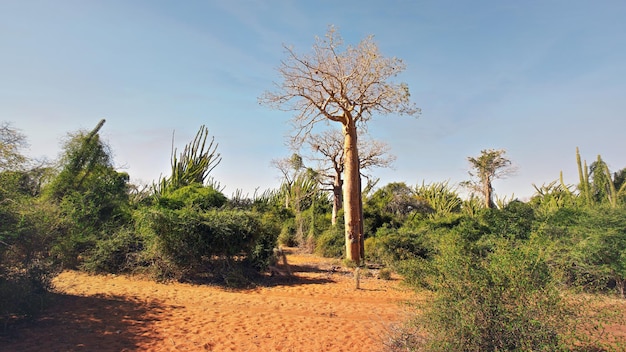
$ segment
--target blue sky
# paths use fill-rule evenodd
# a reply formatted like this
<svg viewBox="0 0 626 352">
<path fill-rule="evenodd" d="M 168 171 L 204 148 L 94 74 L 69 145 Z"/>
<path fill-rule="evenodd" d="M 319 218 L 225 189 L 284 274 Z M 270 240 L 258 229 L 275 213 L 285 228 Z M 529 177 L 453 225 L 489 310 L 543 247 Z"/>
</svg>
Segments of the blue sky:
<svg viewBox="0 0 626 352">
<path fill-rule="evenodd" d="M 276 69 L 285 56 L 282 44 L 292 45 L 298 53 L 308 53 L 316 36 L 324 36 L 329 25 L 335 25 L 347 43 L 356 44 L 371 33 L 383 54 L 402 58 L 408 67 L 397 79 L 408 83 L 413 99 L 423 112 L 419 118 L 388 115 L 375 116 L 368 127 L 372 137 L 387 142 L 397 159 L 392 170 L 373 170 L 381 185 L 398 180 L 412 185 L 447 180 L 453 184 L 468 179 L 468 156 L 478 156 L 483 148 L 506 149 L 518 173 L 494 183 L 497 196 L 531 197 L 533 186 L 551 182 L 563 171 L 567 183 L 576 183 L 575 147 L 580 147 L 582 157 L 591 163 L 600 153 L 613 172 L 626 167 L 626 20 L 626 2 L 621 0 L 463 1 L 300 1 L 278 0 L 257 1 L 75 0 L 1 0 L 0 5 L 0 121 L 9 121 L 29 138 L 29 156 L 55 159 L 61 150 L 61 141 L 68 132 L 93 128 L 102 117 L 107 119 L 101 134 L 113 149 L 116 166 L 130 174 L 132 181 L 149 183 L 168 173 L 172 132 L 178 149 L 190 141 L 203 123 L 215 138 L 223 160 L 213 173 L 229 197 L 237 188 L 249 194 L 278 186 L 280 174 L 269 165 L 271 160 L 292 154 L 285 145 L 291 114 L 258 105 L 257 98 L 279 80 Z"/>
</svg>

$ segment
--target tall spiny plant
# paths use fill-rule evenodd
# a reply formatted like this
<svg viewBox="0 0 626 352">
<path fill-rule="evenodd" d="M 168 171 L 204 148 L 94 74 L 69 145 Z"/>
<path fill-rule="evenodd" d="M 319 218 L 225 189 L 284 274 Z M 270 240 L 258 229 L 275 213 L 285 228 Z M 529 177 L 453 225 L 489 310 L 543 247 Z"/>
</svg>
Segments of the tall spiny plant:
<svg viewBox="0 0 626 352">
<path fill-rule="evenodd" d="M 600 155 L 597 156 L 597 160 L 588 167 L 586 161 L 582 163 L 578 147 L 576 149 L 576 157 L 580 182 L 578 188 L 583 199 L 583 204 L 590 206 L 598 202 L 608 201 L 609 205 L 614 208 L 617 207 L 619 195 L 623 192 L 624 186 L 617 190 L 614 181 L 607 164 L 602 159 Z M 590 169 L 593 176 L 593 182 L 591 182 L 589 177 Z"/>
<path fill-rule="evenodd" d="M 604 166 L 603 170 L 605 174 L 609 181 L 608 184 L 609 188 L 608 189 L 608 193 L 609 201 L 611 205 L 613 208 L 617 207 L 618 196 L 619 196 L 614 183 L 612 180 L 610 171 L 609 170 L 608 165 L 604 164 Z"/>
<path fill-rule="evenodd" d="M 426 200 L 434 212 L 429 214 L 430 217 L 445 216 L 453 213 L 460 212 L 462 204 L 462 200 L 458 194 L 456 188 L 449 185 L 448 181 L 443 182 L 437 182 L 426 185 L 423 181 L 421 185 L 415 186 L 414 190 L 416 195 Z"/>
<path fill-rule="evenodd" d="M 582 164 L 579 149 L 580 148 L 576 147 L 576 158 L 579 176 L 579 190 L 583 199 L 584 204 L 590 205 L 592 201 L 589 183 L 589 179 L 586 162 L 586 160 L 584 164 L 584 170 Z"/>
<path fill-rule="evenodd" d="M 182 153 L 177 157 L 177 149 L 172 146 L 171 163 L 171 176 L 166 178 L 161 178 L 158 184 L 154 186 L 155 194 L 159 195 L 173 191 L 180 188 L 194 183 L 201 184 L 205 184 L 211 171 L 221 162 L 221 154 L 216 152 L 218 144 L 214 144 L 214 136 L 207 145 L 208 129 L 205 125 L 202 125 L 196 135 L 192 142 L 186 145 Z"/>
</svg>

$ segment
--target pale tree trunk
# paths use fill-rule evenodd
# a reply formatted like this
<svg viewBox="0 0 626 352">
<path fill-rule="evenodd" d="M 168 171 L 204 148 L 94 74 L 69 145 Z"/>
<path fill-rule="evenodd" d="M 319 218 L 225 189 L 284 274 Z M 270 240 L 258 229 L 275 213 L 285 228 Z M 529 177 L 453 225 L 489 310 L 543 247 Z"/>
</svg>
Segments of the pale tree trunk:
<svg viewBox="0 0 626 352">
<path fill-rule="evenodd" d="M 364 218 L 363 209 L 362 186 L 362 182 L 360 174 L 360 169 L 359 171 L 359 196 L 360 218 L 360 232 L 359 230 L 360 236 L 360 258 L 363 263 L 361 264 L 364 264 L 365 257 L 364 234 Z M 359 164 L 360 166 L 360 161 Z"/>
<path fill-rule="evenodd" d="M 485 200 L 485 204 L 486 208 L 494 208 L 493 197 L 492 193 L 493 193 L 492 185 L 491 184 L 491 180 L 487 177 L 483 182 L 483 191 Z"/>
<path fill-rule="evenodd" d="M 336 173 L 333 186 L 333 205 L 331 221 L 332 226 L 336 225 L 338 210 L 343 206 L 342 201 L 342 188 L 343 182 L 341 178 L 341 173 Z"/>
<path fill-rule="evenodd" d="M 353 120 L 349 119 L 348 123 L 343 126 L 344 138 L 345 175 L 344 186 L 344 210 L 345 228 L 346 258 L 360 265 L 361 253 L 361 199 L 359 163 L 357 145 L 357 135 L 356 126 Z"/>
</svg>

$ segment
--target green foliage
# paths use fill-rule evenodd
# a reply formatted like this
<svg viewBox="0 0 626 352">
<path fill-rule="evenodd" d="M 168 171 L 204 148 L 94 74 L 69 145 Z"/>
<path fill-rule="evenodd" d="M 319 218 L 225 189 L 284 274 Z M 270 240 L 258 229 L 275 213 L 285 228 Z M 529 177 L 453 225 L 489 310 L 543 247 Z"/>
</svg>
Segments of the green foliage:
<svg viewBox="0 0 626 352">
<path fill-rule="evenodd" d="M 562 343 L 562 336 L 568 329 L 569 316 L 562 301 L 541 246 L 533 243 L 523 244 L 507 239 L 496 241 L 493 251 L 484 256 L 477 256 L 458 235 L 451 234 L 442 238 L 437 247 L 438 253 L 430 263 L 422 262 L 423 267 L 431 265 L 421 283 L 434 290 L 434 301 L 419 320 L 428 336 L 421 347 L 428 351 L 502 351 L 525 350 L 542 351 L 559 350 Z"/>
<path fill-rule="evenodd" d="M 0 276 L 0 324 L 6 329 L 7 325 L 19 319 L 30 318 L 39 313 L 44 307 L 44 301 L 46 297 L 46 293 L 51 289 L 51 281 L 56 272 L 49 267 L 48 263 L 44 263 L 37 261 L 31 261 L 22 271 L 2 272 Z"/>
<path fill-rule="evenodd" d="M 231 263 L 244 260 L 261 271 L 268 263 L 276 242 L 276 228 L 270 220 L 264 221 L 256 214 L 247 211 L 231 210 L 212 210 L 201 212 L 187 208 L 179 210 L 159 209 L 148 210 L 142 218 L 146 245 L 150 258 L 145 258 L 156 264 L 161 275 L 177 278 L 193 277 L 199 273 L 210 271 L 211 265 L 218 262 Z"/>
<path fill-rule="evenodd" d="M 0 200 L 0 256 L 0 323 L 6 324 L 15 317 L 29 317 L 41 310 L 44 295 L 51 287 L 51 281 L 59 269 L 50 256 L 50 247 L 53 241 L 59 236 L 58 227 L 58 219 L 53 205 L 39 202 L 32 198 L 11 199 L 8 203 L 6 198 Z"/>
<path fill-rule="evenodd" d="M 204 186 L 198 183 L 192 183 L 192 184 L 181 187 L 171 192 L 166 193 L 159 197 L 157 201 L 158 205 L 172 210 L 180 209 L 186 206 L 193 207 L 203 210 L 207 210 L 213 208 L 218 208 L 224 206 L 228 201 L 224 194 L 211 186 Z"/>
<path fill-rule="evenodd" d="M 344 235 L 343 217 L 339 217 L 336 225 L 329 228 L 320 234 L 316 241 L 315 252 L 319 255 L 331 258 L 340 258 L 344 257 L 345 251 L 345 242 Z"/>
<path fill-rule="evenodd" d="M 221 159 L 220 154 L 216 152 L 217 148 L 217 144 L 214 145 L 214 139 L 213 137 L 207 145 L 208 132 L 208 128 L 202 124 L 193 141 L 186 145 L 183 151 L 177 156 L 177 150 L 172 147 L 171 164 L 171 174 L 169 177 L 161 178 L 157 184 L 153 185 L 154 192 L 158 196 L 173 192 L 179 188 L 193 184 L 204 184 L 208 179 L 210 172 L 220 163 Z"/>
<path fill-rule="evenodd" d="M 451 188 L 447 181 L 445 182 L 436 182 L 427 185 L 423 183 L 419 186 L 415 186 L 415 194 L 428 202 L 429 206 L 433 211 L 430 215 L 431 217 L 440 216 L 446 216 L 451 214 L 460 212 L 462 203 L 462 201 L 456 190 L 456 189 Z"/>
<path fill-rule="evenodd" d="M 287 218 L 282 224 L 280 228 L 280 233 L 278 237 L 278 243 L 283 246 L 294 247 L 298 245 L 296 237 L 296 227 L 295 218 Z"/>
<path fill-rule="evenodd" d="M 477 197 L 473 194 L 471 194 L 469 198 L 463 201 L 461 209 L 463 213 L 469 216 L 475 216 L 481 209 L 485 208 L 484 203 Z"/>
<path fill-rule="evenodd" d="M 378 278 L 384 280 L 391 280 L 391 278 L 392 270 L 389 268 L 383 268 L 381 269 L 380 269 L 378 274 Z"/>
<path fill-rule="evenodd" d="M 576 197 L 570 189 L 570 186 L 564 184 L 562 172 L 560 176 L 560 181 L 553 181 L 545 186 L 545 184 L 540 187 L 533 185 L 536 191 L 535 195 L 531 199 L 529 203 L 539 212 L 545 215 L 549 215 L 549 214 L 565 207 L 571 207 L 576 206 Z"/>
<path fill-rule="evenodd" d="M 104 238 L 96 242 L 94 248 L 88 252 L 84 261 L 81 266 L 81 269 L 93 273 L 113 273 L 132 272 L 140 266 L 138 259 L 143 248 L 143 240 L 132 229 L 124 228 L 119 228 L 109 237 Z"/>
<path fill-rule="evenodd" d="M 364 234 L 373 234 L 382 226 L 389 226 L 394 228 L 398 228 L 409 218 L 417 214 L 428 214 L 434 212 L 426 199 L 415 194 L 415 191 L 404 183 L 391 183 L 375 191 L 372 195 L 368 197 L 364 203 Z"/>
<path fill-rule="evenodd" d="M 64 153 L 60 161 L 60 172 L 51 182 L 46 190 L 48 195 L 52 200 L 59 201 L 68 193 L 74 191 L 80 192 L 89 188 L 89 180 L 97 179 L 100 172 L 104 169 L 112 169 L 112 163 L 108 146 L 100 140 L 98 132 L 104 123 L 102 119 L 93 131 L 88 133 L 81 131 L 73 135 L 70 135 L 64 146 Z"/>
<path fill-rule="evenodd" d="M 613 208 L 617 206 L 618 197 L 616 187 L 611 177 L 611 174 L 606 163 L 602 159 L 600 155 L 598 155 L 597 160 L 590 165 L 589 172 L 592 179 L 591 190 L 592 188 L 592 198 L 597 203 L 609 203 Z"/>
<path fill-rule="evenodd" d="M 27 159 L 20 150 L 27 146 L 26 137 L 18 130 L 12 127 L 10 123 L 6 122 L 2 122 L 0 125 L 0 172 L 11 170 L 20 170 L 27 160 Z"/>
<path fill-rule="evenodd" d="M 562 251 L 561 264 L 566 270 L 568 280 L 570 284 L 592 291 L 614 289 L 623 297 L 626 290 L 626 209 L 607 206 L 603 208 L 588 209 L 578 213 L 578 217 L 570 219 L 569 240 L 563 244 L 571 249 Z"/>
<path fill-rule="evenodd" d="M 576 157 L 579 175 L 579 182 L 578 186 L 579 194 L 579 203 L 584 206 L 594 206 L 608 204 L 614 208 L 623 203 L 626 193 L 626 188 L 623 182 L 623 172 L 617 172 L 612 176 L 607 164 L 602 159 L 600 155 L 597 156 L 597 160 L 588 167 L 586 161 L 582 162 L 578 148 L 576 148 Z"/>
<path fill-rule="evenodd" d="M 28 171 L 4 171 L 0 173 L 0 199 L 14 199 L 18 198 L 31 197 L 35 195 L 39 192 L 39 188 L 37 182 Z"/>
<path fill-rule="evenodd" d="M 418 228 L 410 228 L 406 227 L 396 230 L 384 227 L 379 229 L 376 234 L 378 250 L 378 257 L 386 264 L 390 264 L 401 261 L 413 259 L 417 257 L 424 258 L 428 258 L 432 250 L 432 246 L 429 242 L 428 233 L 429 229 L 425 225 Z"/>
<path fill-rule="evenodd" d="M 534 210 L 530 205 L 516 200 L 509 203 L 501 210 L 490 209 L 480 212 L 479 218 L 487 227 L 486 231 L 498 237 L 506 237 L 520 239 L 528 239 L 531 233 L 535 217 Z"/>
<path fill-rule="evenodd" d="M 579 183 L 578 188 L 582 199 L 582 203 L 586 205 L 591 205 L 592 201 L 592 197 L 590 188 L 589 177 L 586 161 L 584 163 L 584 168 L 581 159 L 578 146 L 576 147 L 576 158 L 579 176 Z"/>
<path fill-rule="evenodd" d="M 65 267 L 76 268 L 94 247 L 99 239 L 106 238 L 119 227 L 127 224 L 130 220 L 128 190 L 129 174 L 117 172 L 112 165 L 109 147 L 100 140 L 98 132 L 104 123 L 103 119 L 90 133 L 80 132 L 70 136 L 64 147 L 64 154 L 61 160 L 60 171 L 43 191 L 43 200 L 48 201 L 58 206 L 60 217 L 59 229 L 62 233 L 55 242 L 52 252 Z"/>
<path fill-rule="evenodd" d="M 35 176 L 39 170 L 27 170 L 28 159 L 20 153 L 20 149 L 26 146 L 26 138 L 6 123 L 0 124 L 0 324 L 6 328 L 8 324 L 18 319 L 35 315 L 42 309 L 45 295 L 51 289 L 51 281 L 58 269 L 49 254 L 52 241 L 58 236 L 56 210 L 53 205 L 37 201 L 34 196 L 39 193 L 39 182 Z"/>
<path fill-rule="evenodd" d="M 129 175 L 123 173 L 119 173 L 109 168 L 101 168 L 98 173 L 92 172 L 91 176 L 83 182 L 80 190 L 66 190 L 64 195 L 59 201 L 59 207 L 63 221 L 62 228 L 65 234 L 57 242 L 54 249 L 55 254 L 66 267 L 74 268 L 80 264 L 80 257 L 84 258 L 95 245 L 98 240 L 106 238 L 119 227 L 131 222 L 126 183 Z"/>
</svg>

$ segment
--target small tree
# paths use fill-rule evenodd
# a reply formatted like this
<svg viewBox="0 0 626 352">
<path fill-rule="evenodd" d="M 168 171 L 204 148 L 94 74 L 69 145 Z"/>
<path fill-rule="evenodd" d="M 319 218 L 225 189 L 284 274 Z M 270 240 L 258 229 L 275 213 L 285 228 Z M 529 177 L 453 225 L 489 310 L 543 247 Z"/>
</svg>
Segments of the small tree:
<svg viewBox="0 0 626 352">
<path fill-rule="evenodd" d="M 304 234 L 304 224 L 303 211 L 315 205 L 315 199 L 322 193 L 319 188 L 316 172 L 312 169 L 305 166 L 301 156 L 295 153 L 289 158 L 278 159 L 272 160 L 271 164 L 281 172 L 283 176 L 283 181 L 278 192 L 278 196 L 283 200 L 285 208 L 292 210 L 295 216 L 295 239 L 290 234 L 285 238 L 281 238 L 281 241 L 286 240 L 286 244 L 294 241 L 299 245 L 305 245 Z M 288 232 L 289 224 L 284 224 L 283 230 Z M 314 210 L 311 215 L 314 217 Z M 312 241 L 312 235 L 310 240 Z"/>
<path fill-rule="evenodd" d="M 506 177 L 515 171 L 511 164 L 511 161 L 504 156 L 506 151 L 502 149 L 498 150 L 490 149 L 488 150 L 482 150 L 480 156 L 476 158 L 472 157 L 467 157 L 474 171 L 468 171 L 469 175 L 476 178 L 476 180 L 463 182 L 462 184 L 482 195 L 484 199 L 484 205 L 488 208 L 495 208 L 495 204 L 493 200 L 493 188 L 492 184 L 493 180 Z"/>
<path fill-rule="evenodd" d="M 116 171 L 113 165 L 110 148 L 100 138 L 98 133 L 106 120 L 101 120 L 91 132 L 81 131 L 70 136 L 64 147 L 64 152 L 60 160 L 60 171 L 44 189 L 44 193 L 52 204 L 58 204 L 61 216 L 63 236 L 59 237 L 55 244 L 54 251 L 58 259 L 69 267 L 76 267 L 80 264 L 79 257 L 84 258 L 94 247 L 99 240 L 110 237 L 114 231 L 130 222 L 128 190 L 128 174 Z"/>
<path fill-rule="evenodd" d="M 333 227 L 336 223 L 336 218 L 339 210 L 343 205 L 342 188 L 343 190 L 344 151 L 343 149 L 344 139 L 340 131 L 334 130 L 326 130 L 322 133 L 311 135 L 307 142 L 310 148 L 317 154 L 321 154 L 321 156 L 312 156 L 311 159 L 318 162 L 319 166 L 317 171 L 320 176 L 320 183 L 327 190 L 332 192 L 333 198 L 333 207 L 331 221 Z M 359 169 L 363 170 L 375 167 L 389 167 L 396 157 L 390 154 L 388 145 L 383 142 L 359 136 L 358 142 L 359 158 Z M 361 176 L 368 178 L 363 172 Z"/>
<path fill-rule="evenodd" d="M 19 151 L 27 146 L 26 137 L 19 131 L 14 128 L 7 122 L 3 122 L 0 126 L 0 171 L 15 170 L 26 161 L 26 157 Z"/>
<path fill-rule="evenodd" d="M 394 57 L 388 58 L 381 55 L 371 36 L 360 42 L 356 47 L 348 46 L 344 48 L 343 41 L 332 26 L 324 39 L 317 38 L 310 55 L 299 55 L 292 48 L 286 47 L 287 56 L 278 69 L 283 81 L 277 88 L 277 92 L 267 92 L 260 98 L 260 102 L 276 108 L 299 112 L 293 119 L 295 127 L 294 141 L 301 144 L 320 121 L 341 123 L 344 140 L 344 170 L 345 174 L 344 195 L 344 206 L 346 253 L 347 259 L 360 263 L 362 253 L 361 198 L 359 160 L 357 137 L 357 126 L 368 122 L 375 113 L 394 113 L 415 115 L 420 112 L 410 101 L 408 85 L 395 83 L 390 81 L 406 67 L 401 60 Z"/>
</svg>

